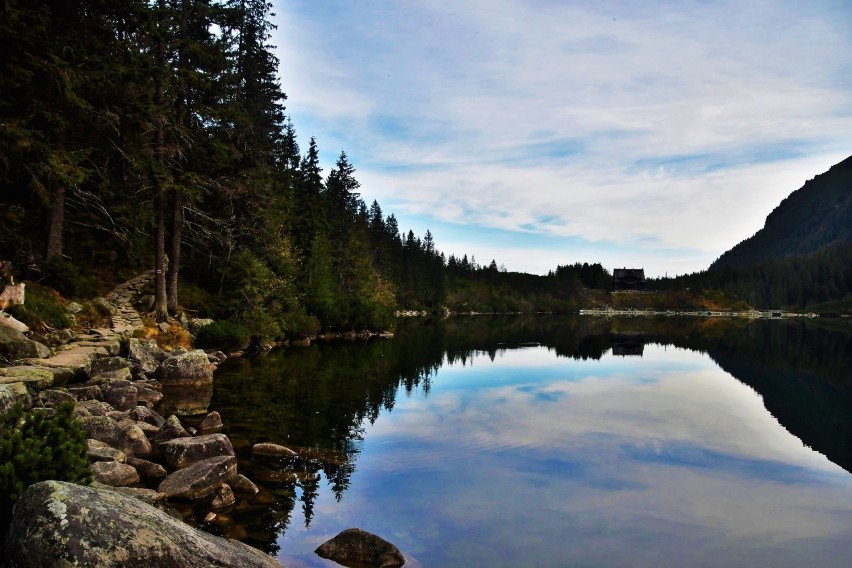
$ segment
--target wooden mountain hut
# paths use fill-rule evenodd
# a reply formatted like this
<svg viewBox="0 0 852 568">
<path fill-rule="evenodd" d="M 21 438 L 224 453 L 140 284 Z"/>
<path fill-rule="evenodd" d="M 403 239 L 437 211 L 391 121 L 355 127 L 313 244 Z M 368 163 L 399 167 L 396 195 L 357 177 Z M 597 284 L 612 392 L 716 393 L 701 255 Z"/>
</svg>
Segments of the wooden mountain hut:
<svg viewBox="0 0 852 568">
<path fill-rule="evenodd" d="M 638 291 L 645 290 L 646 285 L 646 281 L 644 273 L 644 269 L 629 269 L 625 268 L 617 269 L 613 269 L 613 291 Z"/>
</svg>

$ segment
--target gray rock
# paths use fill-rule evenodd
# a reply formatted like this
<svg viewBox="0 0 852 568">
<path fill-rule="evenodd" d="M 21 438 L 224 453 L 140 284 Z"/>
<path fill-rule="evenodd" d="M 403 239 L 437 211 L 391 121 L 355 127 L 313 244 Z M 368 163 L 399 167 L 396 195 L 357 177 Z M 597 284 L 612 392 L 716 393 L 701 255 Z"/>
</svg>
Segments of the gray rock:
<svg viewBox="0 0 852 568">
<path fill-rule="evenodd" d="M 90 374 L 93 381 L 129 380 L 131 377 L 130 365 L 128 359 L 121 357 L 104 357 L 93 362 L 91 367 Z"/>
<path fill-rule="evenodd" d="M 32 406 L 31 398 L 25 384 L 22 382 L 0 384 L 0 415 L 10 411 L 14 405 L 19 402 L 23 405 L 24 409 L 30 409 Z"/>
<path fill-rule="evenodd" d="M 114 448 L 104 442 L 89 438 L 91 439 L 87 439 L 87 454 L 90 460 L 94 462 L 101 461 L 116 461 L 120 463 L 126 463 L 127 459 L 126 455 L 121 451 Z"/>
<path fill-rule="evenodd" d="M 152 447 L 144 433 L 135 423 L 123 425 L 106 416 L 83 416 L 80 421 L 83 428 L 87 433 L 87 437 L 101 441 L 124 452 L 127 456 L 144 457 L 150 455 Z"/>
<path fill-rule="evenodd" d="M 165 478 L 168 474 L 167 470 L 162 465 L 138 458 L 127 458 L 127 463 L 135 468 L 141 477 L 147 479 L 160 480 Z"/>
<path fill-rule="evenodd" d="M 143 432 L 149 440 L 155 435 L 159 433 L 160 428 L 154 425 L 144 422 L 136 422 L 136 424 Z"/>
<path fill-rule="evenodd" d="M 203 419 L 199 426 L 199 432 L 202 434 L 210 434 L 222 432 L 223 426 L 220 414 L 216 411 L 212 411 Z"/>
<path fill-rule="evenodd" d="M 101 389 L 98 385 L 90 384 L 86 385 L 72 386 L 67 387 L 68 392 L 72 394 L 78 401 L 89 400 L 103 401 L 103 394 Z"/>
<path fill-rule="evenodd" d="M 396 568 L 405 565 L 405 558 L 396 546 L 375 535 L 357 528 L 352 528 L 341 532 L 336 536 L 319 547 L 315 551 L 320 557 L 334 561 L 345 566 L 362 565 L 380 568 Z"/>
<path fill-rule="evenodd" d="M 162 381 L 166 385 L 175 383 L 180 384 L 200 384 L 212 382 L 215 366 L 210 363 L 205 352 L 201 350 L 194 350 L 186 353 L 169 357 L 163 361 L 160 369 Z"/>
<path fill-rule="evenodd" d="M 9 565 L 18 568 L 66 568 L 70 566 L 95 567 L 108 566 L 188 568 L 202 567 L 219 568 L 281 568 L 276 560 L 246 545 L 202 532 L 135 498 L 107 488 L 82 486 L 56 481 L 46 481 L 28 487 L 15 509 L 6 549 Z"/>
<path fill-rule="evenodd" d="M 227 483 L 223 483 L 214 497 L 211 504 L 211 508 L 215 510 L 229 507 L 235 504 L 236 500 L 233 490 Z"/>
<path fill-rule="evenodd" d="M 138 397 L 138 390 L 135 386 L 129 385 L 115 385 L 111 384 L 102 388 L 104 399 L 117 410 L 131 410 L 137 405 Z"/>
<path fill-rule="evenodd" d="M 231 442 L 225 434 L 210 434 L 192 437 L 177 438 L 160 444 L 160 456 L 167 465 L 174 469 L 181 469 L 189 466 L 197 462 L 220 456 L 233 456 L 234 452 Z"/>
<path fill-rule="evenodd" d="M 227 357 L 225 353 L 221 351 L 214 351 L 209 353 L 208 354 L 208 360 L 213 364 L 219 365 L 227 359 Z"/>
<path fill-rule="evenodd" d="M 50 408 L 55 408 L 63 403 L 70 402 L 76 402 L 74 396 L 65 390 L 51 389 L 47 389 L 38 393 L 37 397 L 38 401 L 42 406 Z"/>
<path fill-rule="evenodd" d="M 29 331 L 29 329 L 27 325 L 10 315 L 3 311 L 0 311 L 0 326 L 8 327 L 18 332 L 25 333 Z"/>
<path fill-rule="evenodd" d="M 147 406 L 153 406 L 163 398 L 163 394 L 158 391 L 142 385 L 136 385 L 138 393 L 137 400 L 137 404 L 143 404 Z"/>
<path fill-rule="evenodd" d="M 83 416 L 105 416 L 110 412 L 114 411 L 111 405 L 103 401 L 92 399 L 86 400 L 78 401 L 76 408 Z"/>
<path fill-rule="evenodd" d="M 259 488 L 249 479 L 241 474 L 239 474 L 230 481 L 231 488 L 239 493 L 243 493 L 251 495 L 255 495 L 259 492 Z"/>
<path fill-rule="evenodd" d="M 91 464 L 91 469 L 94 480 L 109 486 L 129 486 L 138 483 L 140 480 L 139 474 L 133 466 L 115 461 L 99 461 Z"/>
<path fill-rule="evenodd" d="M 96 297 L 92 299 L 92 303 L 96 308 L 100 312 L 106 314 L 110 314 L 115 311 L 115 307 L 109 301 L 102 297 Z"/>
<path fill-rule="evenodd" d="M 179 438 L 189 437 L 189 433 L 184 429 L 177 416 L 172 415 L 168 417 L 158 433 L 150 439 L 152 442 L 158 444 L 174 439 Z"/>
<path fill-rule="evenodd" d="M 73 371 L 69 369 L 38 366 L 22 365 L 0 368 L 0 384 L 11 382 L 23 382 L 29 384 L 33 389 L 38 390 L 54 387 L 61 387 L 74 377 Z"/>
<path fill-rule="evenodd" d="M 188 329 L 191 333 L 196 334 L 201 328 L 213 323 L 213 319 L 201 318 L 197 318 L 188 320 Z"/>
<path fill-rule="evenodd" d="M 157 370 L 163 353 L 154 339 L 144 339 L 130 338 L 128 341 L 128 358 L 134 371 L 150 374 Z"/>
<path fill-rule="evenodd" d="M 156 490 L 160 492 L 167 494 L 170 499 L 174 498 L 192 500 L 202 499 L 215 493 L 223 482 L 228 482 L 237 475 L 237 464 L 235 456 L 220 456 L 201 461 L 171 474 L 162 481 Z"/>
<path fill-rule="evenodd" d="M 72 339 L 73 335 L 71 331 L 67 329 L 61 329 L 46 334 L 44 337 L 46 344 L 51 347 L 56 347 L 67 344 Z"/>
<path fill-rule="evenodd" d="M 72 301 L 65 306 L 66 311 L 71 314 L 77 314 L 83 310 L 83 306 L 81 304 Z"/>
<path fill-rule="evenodd" d="M 137 423 L 142 422 L 161 428 L 166 422 L 164 418 L 154 410 L 141 406 L 135 406 L 129 413 L 130 418 L 136 421 Z"/>
<path fill-rule="evenodd" d="M 293 457 L 297 455 L 296 452 L 286 447 L 272 443 L 257 443 L 252 448 L 252 454 L 259 456 L 280 458 L 289 457 Z"/>
<path fill-rule="evenodd" d="M 107 351 L 102 347 L 88 346 L 82 346 L 78 344 L 74 344 L 68 349 L 66 349 L 46 358 L 29 359 L 25 360 L 28 364 L 55 368 L 61 368 L 71 370 L 80 381 L 88 380 L 91 367 L 94 360 L 108 355 Z"/>
<path fill-rule="evenodd" d="M 165 494 L 159 493 L 151 489 L 132 487 L 111 487 L 110 489 L 125 495 L 132 497 L 158 509 L 163 510 L 167 508 L 167 497 Z"/>
<path fill-rule="evenodd" d="M 21 332 L 5 326 L 0 326 L 0 357 L 4 358 L 8 361 L 12 361 L 29 358 L 42 358 L 50 356 L 50 350 L 47 346 L 33 341 L 24 336 Z"/>
</svg>

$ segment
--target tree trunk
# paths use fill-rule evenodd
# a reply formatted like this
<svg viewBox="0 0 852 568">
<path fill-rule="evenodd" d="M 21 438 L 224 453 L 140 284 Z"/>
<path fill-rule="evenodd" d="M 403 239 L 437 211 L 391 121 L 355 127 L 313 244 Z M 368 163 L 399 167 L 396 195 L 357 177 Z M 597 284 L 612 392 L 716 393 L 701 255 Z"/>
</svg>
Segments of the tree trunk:
<svg viewBox="0 0 852 568">
<path fill-rule="evenodd" d="M 178 286 L 180 263 L 182 228 L 184 220 L 183 213 L 182 195 L 180 191 L 175 190 L 173 197 L 173 203 L 170 252 L 168 271 L 167 294 L 167 308 L 170 313 L 176 314 L 178 309 Z"/>
<path fill-rule="evenodd" d="M 157 321 L 165 321 L 168 317 L 166 282 L 165 232 L 166 228 L 165 215 L 165 193 L 161 177 L 165 170 L 164 163 L 165 144 L 164 123 L 164 110 L 165 98 L 164 85 L 165 63 L 165 43 L 164 32 L 165 0 L 158 0 L 157 31 L 157 67 L 155 71 L 155 93 L 156 113 L 155 120 L 156 126 L 155 137 L 156 171 L 154 176 L 157 216 L 157 224 L 155 234 L 155 303 L 154 310 Z"/>
<path fill-rule="evenodd" d="M 53 181 L 50 194 L 50 203 L 46 257 L 49 259 L 55 256 L 61 256 L 63 252 L 64 212 L 65 202 L 65 187 L 60 183 Z"/>
</svg>

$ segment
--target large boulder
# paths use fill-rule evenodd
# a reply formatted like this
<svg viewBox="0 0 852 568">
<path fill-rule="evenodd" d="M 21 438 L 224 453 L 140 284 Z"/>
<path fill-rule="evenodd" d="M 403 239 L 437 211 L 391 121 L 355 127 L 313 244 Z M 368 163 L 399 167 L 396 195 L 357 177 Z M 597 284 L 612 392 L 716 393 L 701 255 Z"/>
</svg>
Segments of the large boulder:
<svg viewBox="0 0 852 568">
<path fill-rule="evenodd" d="M 233 456 L 234 452 L 231 442 L 225 434 L 211 434 L 194 437 L 187 437 L 172 439 L 159 445 L 159 454 L 164 462 L 173 469 L 181 469 L 200 461 L 219 456 Z"/>
<path fill-rule="evenodd" d="M 186 468 L 176 471 L 164 479 L 157 488 L 158 492 L 165 493 L 170 498 L 193 500 L 202 499 L 211 495 L 219 489 L 221 485 L 235 478 L 237 474 L 237 462 L 235 456 L 220 456 L 198 462 Z"/>
<path fill-rule="evenodd" d="M 210 383 L 213 378 L 213 372 L 216 367 L 210 363 L 206 353 L 199 349 L 169 357 L 162 362 L 160 371 L 164 386 L 174 383 L 181 384 L 199 384 Z"/>
<path fill-rule="evenodd" d="M 379 568 L 396 568 L 405 565 L 405 558 L 396 546 L 373 534 L 353 527 L 342 532 L 316 549 L 315 553 L 323 558 L 328 559 L 347 566 L 369 566 Z"/>
<path fill-rule="evenodd" d="M 81 381 L 86 381 L 89 377 L 92 364 L 98 358 L 108 356 L 107 352 L 103 347 L 87 346 L 81 346 L 75 343 L 72 347 L 45 358 L 25 359 L 24 361 L 29 364 L 54 368 L 58 368 L 70 370 Z"/>
<path fill-rule="evenodd" d="M 131 496 L 104 487 L 88 487 L 55 481 L 44 481 L 28 488 L 15 508 L 6 548 L 8 565 L 18 568 L 64 568 L 75 566 L 92 568 L 106 566 L 155 566 L 173 568 L 193 568 L 201 566 L 215 568 L 281 568 L 276 560 L 246 545 L 202 532 Z"/>
<path fill-rule="evenodd" d="M 134 423 L 121 424 L 107 416 L 83 416 L 80 421 L 89 438 L 98 440 L 124 452 L 126 456 L 143 457 L 150 455 L 152 447 L 144 432 Z"/>
<path fill-rule="evenodd" d="M 104 400 L 117 410 L 124 411 L 132 410 L 137 404 L 138 398 L 138 389 L 126 381 L 121 380 L 104 384 L 101 388 L 103 393 Z"/>
<path fill-rule="evenodd" d="M 93 362 L 91 366 L 90 374 L 93 381 L 129 380 L 131 377 L 130 365 L 128 359 L 120 357 L 112 356 L 99 359 Z"/>
<path fill-rule="evenodd" d="M 155 372 L 159 368 L 159 363 L 165 355 L 154 339 L 144 339 L 130 338 L 128 341 L 128 359 L 134 371 L 148 374 Z"/>
<path fill-rule="evenodd" d="M 7 382 L 24 382 L 30 385 L 36 390 L 40 390 L 52 387 L 58 387 L 64 385 L 73 378 L 74 374 L 72 370 L 68 369 L 37 366 L 22 365 L 0 368 L 0 384 Z"/>
<path fill-rule="evenodd" d="M 31 340 L 25 336 L 21 332 L 6 326 L 0 326 L 0 356 L 11 362 L 16 360 L 30 358 L 41 358 L 50 357 L 50 349 L 44 345 Z"/>
</svg>

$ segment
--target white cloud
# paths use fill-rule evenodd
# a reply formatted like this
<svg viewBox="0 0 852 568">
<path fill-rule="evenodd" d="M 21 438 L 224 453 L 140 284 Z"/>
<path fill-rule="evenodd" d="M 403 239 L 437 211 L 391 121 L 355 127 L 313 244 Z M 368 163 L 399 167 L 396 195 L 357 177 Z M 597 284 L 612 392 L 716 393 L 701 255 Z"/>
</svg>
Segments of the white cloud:
<svg viewBox="0 0 852 568">
<path fill-rule="evenodd" d="M 358 3 L 279 1 L 282 18 L 278 38 L 283 80 L 298 131 L 316 136 L 329 162 L 343 146 L 356 162 L 365 198 L 392 204 L 402 227 L 434 221 L 456 223 L 486 231 L 492 228 L 568 236 L 630 248 L 644 247 L 650 257 L 680 257 L 684 269 L 695 270 L 761 226 L 764 216 L 788 193 L 848 154 L 852 145 L 851 31 L 829 4 L 801 6 L 784 2 L 742 4 L 738 2 L 631 4 L 498 0 L 484 2 Z M 852 8 L 834 8 L 852 22 Z"/>
</svg>

